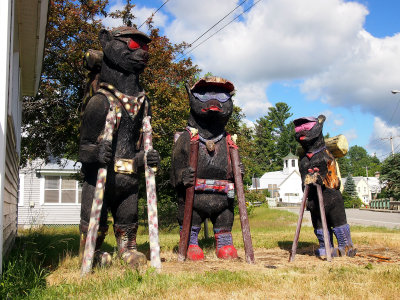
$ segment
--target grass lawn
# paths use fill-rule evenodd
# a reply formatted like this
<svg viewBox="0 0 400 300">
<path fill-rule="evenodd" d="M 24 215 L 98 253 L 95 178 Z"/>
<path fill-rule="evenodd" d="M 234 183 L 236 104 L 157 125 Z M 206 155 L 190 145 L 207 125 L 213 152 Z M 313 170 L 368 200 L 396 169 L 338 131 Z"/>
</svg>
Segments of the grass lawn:
<svg viewBox="0 0 400 300">
<path fill-rule="evenodd" d="M 79 244 L 78 227 L 45 227 L 35 230 L 21 231 L 15 248 L 3 267 L 3 277 L 0 286 L 0 299 L 8 299 L 26 298 L 34 299 L 245 299 L 398 299 L 400 292 L 400 230 L 391 230 L 383 228 L 352 226 L 353 241 L 358 249 L 358 255 L 353 258 L 336 258 L 331 262 L 322 261 L 312 255 L 318 244 L 311 227 L 303 225 L 295 262 L 289 263 L 288 258 L 295 230 L 297 216 L 289 212 L 271 209 L 261 206 L 251 213 L 250 224 L 256 261 L 255 265 L 250 265 L 245 262 L 239 219 L 235 220 L 233 232 L 234 243 L 239 253 L 240 259 L 235 261 L 222 261 L 216 258 L 213 238 L 204 239 L 201 232 L 200 245 L 205 251 L 205 261 L 177 263 L 177 251 L 179 236 L 177 227 L 160 232 L 161 255 L 163 263 L 163 267 L 160 273 L 149 267 L 137 271 L 131 270 L 115 257 L 111 267 L 104 269 L 96 268 L 93 273 L 84 278 L 80 278 L 80 262 L 77 256 Z M 149 249 L 147 229 L 142 226 L 139 231 L 138 243 L 139 249 L 148 255 Z M 112 253 L 115 249 L 115 239 L 111 233 L 106 238 L 104 248 Z"/>
</svg>

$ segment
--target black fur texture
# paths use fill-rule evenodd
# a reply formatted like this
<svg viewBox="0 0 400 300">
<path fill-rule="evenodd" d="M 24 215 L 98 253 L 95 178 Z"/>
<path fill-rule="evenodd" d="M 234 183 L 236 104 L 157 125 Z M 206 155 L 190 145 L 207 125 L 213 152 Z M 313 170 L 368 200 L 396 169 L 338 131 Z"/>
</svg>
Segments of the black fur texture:
<svg viewBox="0 0 400 300">
<path fill-rule="evenodd" d="M 319 151 L 310 157 L 306 155 L 300 157 L 299 168 L 302 180 L 304 191 L 306 176 L 316 176 L 316 183 L 321 185 L 326 214 L 327 222 L 329 228 L 341 226 L 347 223 L 346 216 L 344 208 L 344 204 L 340 190 L 335 188 L 329 188 L 324 184 L 324 180 L 328 174 L 327 163 L 335 158 L 326 150 L 317 151 L 325 146 L 325 143 L 322 131 L 324 122 L 326 118 L 321 114 L 316 120 L 316 124 L 309 130 L 303 130 L 296 133 L 295 138 L 300 143 L 306 154 Z M 318 201 L 317 190 L 315 186 L 311 184 L 307 203 L 307 207 L 311 213 L 313 226 L 316 230 L 322 228 L 320 212 Z M 301 118 L 294 121 L 295 126 L 309 122 L 305 118 Z M 309 170 L 312 170 L 311 174 Z"/>
<path fill-rule="evenodd" d="M 205 139 L 210 140 L 222 135 L 222 139 L 215 143 L 215 151 L 208 151 L 204 142 L 199 141 L 199 148 L 197 178 L 202 179 L 227 180 L 233 181 L 233 175 L 231 166 L 228 158 L 229 152 L 226 137 L 225 127 L 233 111 L 233 103 L 231 98 L 225 102 L 221 102 L 212 99 L 206 102 L 202 102 L 193 95 L 194 92 L 231 92 L 220 86 L 207 85 L 205 86 L 192 88 L 186 87 L 189 98 L 190 108 L 190 115 L 188 121 L 188 126 L 198 129 L 199 135 Z M 232 227 L 234 218 L 234 198 L 229 198 L 226 194 L 195 191 L 192 219 L 192 226 L 201 226 L 201 224 L 206 218 L 210 218 L 213 224 L 214 229 L 218 229 L 230 231 Z M 185 192 L 186 188 L 195 184 L 194 179 L 194 171 L 189 165 L 190 137 L 189 132 L 184 131 L 176 142 L 173 150 L 172 161 L 171 182 L 175 188 L 178 196 L 178 223 L 182 225 L 184 213 L 185 199 Z"/>
<path fill-rule="evenodd" d="M 136 145 L 139 139 L 145 107 L 142 104 L 134 120 L 129 117 L 126 111 L 122 110 L 121 120 L 118 128 L 114 133 L 112 143 L 104 141 L 99 142 L 99 137 L 104 130 L 107 114 L 110 107 L 109 100 L 102 94 L 96 93 L 88 102 L 83 114 L 80 135 L 79 159 L 82 163 L 82 169 L 84 176 L 84 182 L 82 191 L 81 224 L 89 223 L 91 209 L 97 176 L 98 169 L 102 166 L 107 166 L 108 172 L 101 216 L 100 226 L 107 226 L 107 211 L 111 210 L 115 224 L 127 224 L 138 223 L 138 173 L 143 169 L 144 148 L 136 149 Z M 122 39 L 131 38 L 140 45 L 146 44 L 150 41 L 140 34 L 125 35 L 120 37 L 114 36 L 112 31 L 100 30 L 99 37 L 104 53 L 100 76 L 100 81 L 113 85 L 120 92 L 130 96 L 136 96 L 143 90 L 139 83 L 139 75 L 144 69 L 149 57 L 147 52 L 141 48 L 135 49 L 129 49 L 127 43 Z M 134 174 L 122 174 L 114 172 L 114 158 L 133 159 L 136 171 Z M 153 150 L 148 156 L 149 165 L 157 165 L 159 161 L 158 151 Z"/>
</svg>

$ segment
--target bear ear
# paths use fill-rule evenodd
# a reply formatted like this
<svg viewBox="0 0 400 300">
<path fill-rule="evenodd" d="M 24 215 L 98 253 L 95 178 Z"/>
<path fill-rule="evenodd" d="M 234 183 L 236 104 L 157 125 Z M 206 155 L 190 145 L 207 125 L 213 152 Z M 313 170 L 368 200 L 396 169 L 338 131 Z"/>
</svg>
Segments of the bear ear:
<svg viewBox="0 0 400 300">
<path fill-rule="evenodd" d="M 318 118 L 318 122 L 321 124 L 325 122 L 326 118 L 324 115 L 319 115 Z"/>
<path fill-rule="evenodd" d="M 186 90 L 189 96 L 191 96 L 191 92 L 189 84 L 186 82 L 185 85 Z"/>
<path fill-rule="evenodd" d="M 101 29 L 99 33 L 99 39 L 102 47 L 104 50 L 108 42 L 110 42 L 113 38 L 112 33 L 108 31 L 105 29 Z"/>
</svg>

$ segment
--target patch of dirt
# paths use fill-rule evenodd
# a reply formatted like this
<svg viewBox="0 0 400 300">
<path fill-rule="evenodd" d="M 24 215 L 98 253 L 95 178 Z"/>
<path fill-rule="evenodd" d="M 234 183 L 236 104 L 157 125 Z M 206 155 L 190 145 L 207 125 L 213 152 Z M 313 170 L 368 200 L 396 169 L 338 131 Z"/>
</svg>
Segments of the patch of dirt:
<svg viewBox="0 0 400 300">
<path fill-rule="evenodd" d="M 184 272 L 190 272 L 199 273 L 211 271 L 227 270 L 232 271 L 266 271 L 270 269 L 286 268 L 291 267 L 310 267 L 322 264 L 331 264 L 335 266 L 348 265 L 359 265 L 363 266 L 369 263 L 374 264 L 395 264 L 400 265 L 400 250 L 379 247 L 359 246 L 355 257 L 334 257 L 330 263 L 314 256 L 312 247 L 299 249 L 295 257 L 294 262 L 289 262 L 289 251 L 284 249 L 277 248 L 271 249 L 255 249 L 255 264 L 248 264 L 245 260 L 245 254 L 243 249 L 238 250 L 239 259 L 235 260 L 222 260 L 217 258 L 215 254 L 206 254 L 204 261 L 186 261 L 182 263 L 177 261 L 177 254 L 172 252 L 166 253 L 162 253 L 162 273 L 173 274 Z"/>
</svg>

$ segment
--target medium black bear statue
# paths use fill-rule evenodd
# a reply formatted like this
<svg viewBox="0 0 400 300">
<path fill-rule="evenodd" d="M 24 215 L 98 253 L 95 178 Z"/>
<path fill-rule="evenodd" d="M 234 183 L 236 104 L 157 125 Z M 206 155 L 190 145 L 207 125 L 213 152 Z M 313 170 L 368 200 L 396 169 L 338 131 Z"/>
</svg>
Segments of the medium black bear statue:
<svg viewBox="0 0 400 300">
<path fill-rule="evenodd" d="M 237 258 L 237 251 L 233 245 L 231 232 L 234 219 L 234 191 L 233 174 L 229 154 L 229 148 L 234 142 L 229 134 L 225 131 L 225 127 L 233 111 L 232 96 L 234 92 L 234 87 L 232 83 L 220 77 L 211 76 L 200 79 L 191 89 L 186 85 L 190 106 L 190 114 L 186 131 L 180 134 L 175 143 L 172 156 L 171 181 L 176 190 L 178 198 L 178 221 L 181 227 L 183 223 L 185 202 L 185 191 L 187 187 L 195 186 L 191 228 L 187 258 L 191 260 L 200 260 L 204 258 L 203 250 L 198 246 L 198 236 L 202 223 L 207 217 L 212 221 L 215 236 L 217 257 L 225 259 Z M 196 178 L 195 171 L 189 165 L 190 141 L 195 138 L 199 138 L 198 162 Z"/>
<path fill-rule="evenodd" d="M 299 167 L 304 191 L 306 183 L 310 185 L 307 207 L 310 211 L 315 234 L 319 242 L 319 248 L 316 252 L 316 257 L 325 257 L 326 253 L 320 212 L 317 192 L 317 188 L 313 183 L 321 185 L 329 235 L 332 252 L 332 256 L 353 256 L 357 253 L 353 245 L 350 232 L 350 227 L 347 223 L 343 199 L 340 190 L 340 178 L 337 176 L 336 163 L 335 159 L 326 147 L 322 131 L 324 122 L 326 118 L 322 114 L 318 118 L 312 117 L 305 117 L 294 120 L 295 130 L 295 138 L 301 145 L 304 151 L 304 156 L 300 157 Z M 338 248 L 333 248 L 333 234 L 337 237 Z"/>
<path fill-rule="evenodd" d="M 80 227 L 81 237 L 80 250 L 82 254 L 85 244 L 98 171 L 100 167 L 107 167 L 107 177 L 100 219 L 99 230 L 96 242 L 95 262 L 106 265 L 112 261 L 109 253 L 99 251 L 108 230 L 107 219 L 108 210 L 112 212 L 114 223 L 114 231 L 117 243 L 119 257 L 135 268 L 148 262 L 145 255 L 136 250 L 136 237 L 138 226 L 138 173 L 144 166 L 144 154 L 141 131 L 143 117 L 150 114 L 150 104 L 139 82 L 139 74 L 143 72 L 149 58 L 148 49 L 148 44 L 151 40 L 148 36 L 132 27 L 119 27 L 109 31 L 104 29 L 100 31 L 99 37 L 103 52 L 103 57 L 101 67 L 99 88 L 93 96 L 89 98 L 83 112 L 80 134 L 79 159 L 82 163 L 82 171 L 84 175 L 84 181 L 82 189 L 82 198 Z M 104 134 L 107 114 L 110 109 L 115 109 L 116 118 L 111 142 L 102 138 Z M 153 149 L 147 156 L 149 165 L 156 166 L 159 162 L 159 153 Z"/>
</svg>

